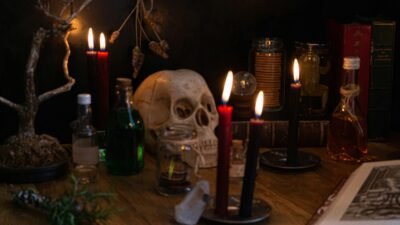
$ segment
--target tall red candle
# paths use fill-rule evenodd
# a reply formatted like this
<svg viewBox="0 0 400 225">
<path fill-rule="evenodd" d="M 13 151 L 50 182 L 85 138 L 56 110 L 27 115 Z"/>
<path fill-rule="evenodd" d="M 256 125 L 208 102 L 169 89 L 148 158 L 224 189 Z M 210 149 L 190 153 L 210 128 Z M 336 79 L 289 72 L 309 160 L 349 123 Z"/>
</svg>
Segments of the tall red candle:
<svg viewBox="0 0 400 225">
<path fill-rule="evenodd" d="M 295 81 L 291 84 L 290 89 L 289 108 L 290 106 L 289 115 L 289 122 L 288 137 L 287 160 L 287 165 L 296 165 L 298 162 L 298 151 L 297 147 L 298 141 L 298 115 L 299 101 L 301 89 L 301 84 L 299 81 L 299 66 L 296 58 L 293 65 L 293 79 Z"/>
<path fill-rule="evenodd" d="M 98 73 L 96 77 L 95 82 L 97 92 L 94 101 L 95 99 L 96 108 L 97 112 L 95 112 L 95 120 L 99 129 L 105 129 L 106 124 L 109 110 L 109 57 L 108 59 L 109 54 L 107 50 L 106 51 L 105 37 L 102 32 L 100 35 L 100 51 L 97 52 L 97 69 Z"/>
<path fill-rule="evenodd" d="M 260 135 L 264 121 L 258 118 L 261 116 L 263 107 L 264 99 L 264 95 L 262 91 L 260 91 L 257 97 L 255 111 L 256 118 L 250 121 L 250 125 L 249 142 L 246 157 L 245 173 L 244 175 L 239 212 L 239 216 L 244 218 L 251 217 L 252 214 L 253 196 L 255 185 L 256 174 L 257 168 L 257 163 L 259 152 L 260 140 Z"/>
<path fill-rule="evenodd" d="M 233 75 L 232 71 L 229 71 L 226 79 L 224 88 L 222 98 L 223 105 L 218 106 L 219 119 L 218 132 L 218 153 L 217 176 L 216 192 L 215 209 L 215 214 L 224 217 L 228 216 L 228 208 L 229 186 L 229 177 L 230 155 L 230 149 L 232 141 L 232 123 L 231 125 L 233 107 L 225 104 L 228 102 L 230 94 L 232 87 L 233 79 Z"/>
</svg>

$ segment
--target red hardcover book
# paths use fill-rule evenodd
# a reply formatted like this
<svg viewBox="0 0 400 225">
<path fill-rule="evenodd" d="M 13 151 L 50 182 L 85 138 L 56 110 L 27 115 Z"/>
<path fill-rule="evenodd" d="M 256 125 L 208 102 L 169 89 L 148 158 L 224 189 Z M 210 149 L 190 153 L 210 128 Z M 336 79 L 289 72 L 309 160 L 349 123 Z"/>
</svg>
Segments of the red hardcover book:
<svg viewBox="0 0 400 225">
<path fill-rule="evenodd" d="M 330 101 L 329 106 L 331 111 L 338 104 L 340 96 L 339 94 L 339 90 L 342 80 L 342 73 L 343 57 L 350 56 L 356 56 L 360 57 L 360 67 L 358 77 L 360 88 L 360 93 L 359 98 L 361 110 L 365 118 L 367 118 L 368 106 L 368 99 L 369 81 L 370 67 L 371 45 L 371 25 L 367 24 L 354 23 L 346 24 L 341 24 L 334 21 L 328 21 L 327 30 L 329 48 L 331 51 L 331 62 L 332 64 L 330 80 Z"/>
</svg>

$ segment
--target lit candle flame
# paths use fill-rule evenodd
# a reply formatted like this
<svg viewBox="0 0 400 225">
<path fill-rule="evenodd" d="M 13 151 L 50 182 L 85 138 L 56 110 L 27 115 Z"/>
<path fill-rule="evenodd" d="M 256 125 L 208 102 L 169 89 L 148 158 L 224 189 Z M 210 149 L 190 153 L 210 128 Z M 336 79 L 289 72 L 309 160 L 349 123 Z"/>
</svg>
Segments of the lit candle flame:
<svg viewBox="0 0 400 225">
<path fill-rule="evenodd" d="M 101 33 L 100 36 L 100 49 L 101 51 L 105 51 L 106 49 L 106 44 L 105 37 L 104 33 Z"/>
<path fill-rule="evenodd" d="M 94 41 L 93 32 L 92 28 L 89 28 L 88 35 L 88 46 L 89 50 L 93 50 L 94 48 Z"/>
<path fill-rule="evenodd" d="M 256 101 L 255 108 L 255 115 L 257 119 L 260 118 L 263 110 L 264 99 L 264 95 L 263 91 L 259 91 Z"/>
<path fill-rule="evenodd" d="M 228 101 L 231 93 L 233 81 L 233 72 L 231 71 L 229 71 L 226 78 L 224 87 L 222 96 L 222 100 L 223 104 L 226 104 Z"/>
<path fill-rule="evenodd" d="M 295 83 L 299 82 L 299 75 L 300 71 L 298 62 L 296 58 L 294 59 L 293 68 L 293 79 Z"/>
</svg>

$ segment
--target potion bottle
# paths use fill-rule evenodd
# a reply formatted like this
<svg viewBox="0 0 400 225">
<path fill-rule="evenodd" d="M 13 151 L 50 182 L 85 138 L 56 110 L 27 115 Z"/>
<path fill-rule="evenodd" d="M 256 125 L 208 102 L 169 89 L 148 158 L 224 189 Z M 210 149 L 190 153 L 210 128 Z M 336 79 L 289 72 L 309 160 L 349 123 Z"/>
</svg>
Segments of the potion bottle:
<svg viewBox="0 0 400 225">
<path fill-rule="evenodd" d="M 343 80 L 342 85 L 340 88 L 341 99 L 334 111 L 331 118 L 328 135 L 328 142 L 327 146 L 330 157 L 335 160 L 349 162 L 362 162 L 367 154 L 367 133 L 365 119 L 361 114 L 358 98 L 360 91 L 360 87 L 358 84 L 358 72 L 360 65 L 360 61 L 359 57 L 345 57 L 343 63 Z"/>
<path fill-rule="evenodd" d="M 131 175 L 140 173 L 144 167 L 144 160 L 143 156 L 144 152 L 143 144 L 144 138 L 144 127 L 143 122 L 138 112 L 132 106 L 132 92 L 131 80 L 127 78 L 117 78 L 115 92 L 115 104 L 109 116 L 108 124 L 106 132 L 107 149 L 106 150 L 106 164 L 108 171 L 111 175 Z"/>
</svg>

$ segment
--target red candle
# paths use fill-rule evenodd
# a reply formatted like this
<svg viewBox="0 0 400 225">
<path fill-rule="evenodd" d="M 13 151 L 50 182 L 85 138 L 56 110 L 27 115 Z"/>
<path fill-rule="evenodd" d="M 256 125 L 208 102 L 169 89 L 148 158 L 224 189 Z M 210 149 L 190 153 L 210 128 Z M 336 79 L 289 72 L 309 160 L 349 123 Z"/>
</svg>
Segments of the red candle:
<svg viewBox="0 0 400 225">
<path fill-rule="evenodd" d="M 105 127 L 108 115 L 109 107 L 109 60 L 108 58 L 109 54 L 106 48 L 105 36 L 102 32 L 100 35 L 100 51 L 97 52 L 97 69 L 98 73 L 96 77 L 95 82 L 97 92 L 96 95 L 97 113 L 95 113 L 95 120 L 97 117 L 97 123 L 98 129 L 105 129 Z"/>
<path fill-rule="evenodd" d="M 264 100 L 264 96 L 263 91 L 260 91 L 257 97 L 255 109 L 255 114 L 256 118 L 250 121 L 250 128 L 248 149 L 246 157 L 246 163 L 242 189 L 240 205 L 239 212 L 239 216 L 244 218 L 251 217 L 253 197 L 255 183 L 257 164 L 260 142 L 260 135 L 264 121 L 259 119 L 262 113 L 263 106 Z"/>
<path fill-rule="evenodd" d="M 301 84 L 299 81 L 299 75 L 300 71 L 299 66 L 297 59 L 295 59 L 293 66 L 293 83 L 291 83 L 290 89 L 289 108 L 290 106 L 289 113 L 289 124 L 288 137 L 287 160 L 287 164 L 292 165 L 296 165 L 298 162 L 298 151 L 297 147 L 298 133 L 298 115 L 299 101 L 301 89 Z"/>
<path fill-rule="evenodd" d="M 232 87 L 233 79 L 233 75 L 232 71 L 229 71 L 225 83 L 222 98 L 223 105 L 218 106 L 219 119 L 218 134 L 218 154 L 217 177 L 216 192 L 215 209 L 215 213 L 220 216 L 224 217 L 228 216 L 229 177 L 230 155 L 230 150 L 232 139 L 232 123 L 231 125 L 233 107 L 225 104 L 228 102 Z"/>
</svg>

